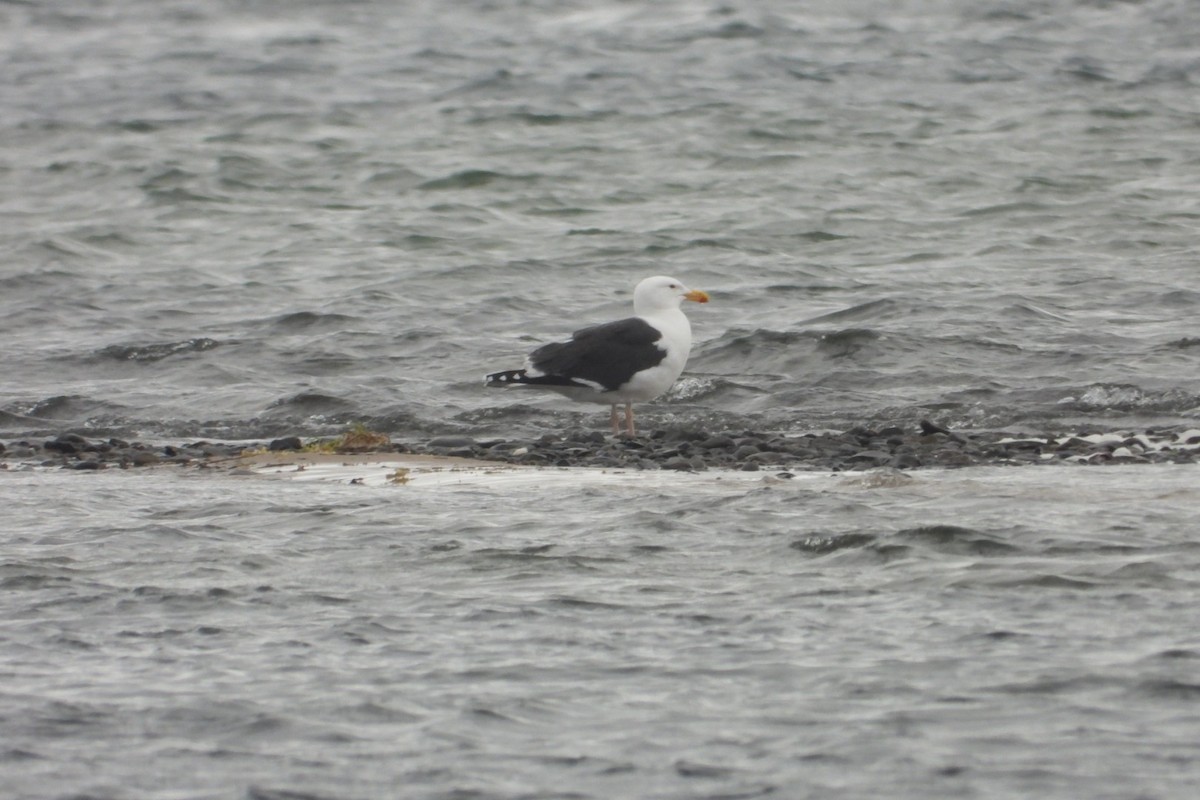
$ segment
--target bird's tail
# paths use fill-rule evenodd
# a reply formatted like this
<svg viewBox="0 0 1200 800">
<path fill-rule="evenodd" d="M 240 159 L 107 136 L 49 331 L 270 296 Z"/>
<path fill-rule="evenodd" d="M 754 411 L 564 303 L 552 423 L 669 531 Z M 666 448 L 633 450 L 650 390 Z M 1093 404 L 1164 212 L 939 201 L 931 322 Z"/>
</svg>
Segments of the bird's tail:
<svg viewBox="0 0 1200 800">
<path fill-rule="evenodd" d="M 553 375 L 529 375 L 525 369 L 518 369 L 499 372 L 486 375 L 484 383 L 485 387 L 502 387 L 516 385 L 556 387 L 596 388 L 587 384 L 581 383 L 565 376 Z"/>
<path fill-rule="evenodd" d="M 521 369 L 517 370 L 509 370 L 485 375 L 484 384 L 487 387 L 498 387 L 516 384 L 526 384 L 531 382 L 526 376 L 526 370 Z"/>
</svg>

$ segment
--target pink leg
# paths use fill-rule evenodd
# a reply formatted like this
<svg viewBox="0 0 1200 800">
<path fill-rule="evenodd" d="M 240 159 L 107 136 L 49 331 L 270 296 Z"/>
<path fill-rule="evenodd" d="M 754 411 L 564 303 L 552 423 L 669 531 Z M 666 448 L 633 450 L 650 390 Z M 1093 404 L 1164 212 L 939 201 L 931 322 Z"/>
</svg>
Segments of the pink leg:
<svg viewBox="0 0 1200 800">
<path fill-rule="evenodd" d="M 618 416 L 617 405 L 614 403 L 611 407 L 610 421 L 614 436 L 620 436 L 620 431 L 619 420 Z"/>
<path fill-rule="evenodd" d="M 632 439 L 635 435 L 634 416 L 631 402 L 627 402 L 625 405 L 625 418 L 627 434 Z"/>
</svg>

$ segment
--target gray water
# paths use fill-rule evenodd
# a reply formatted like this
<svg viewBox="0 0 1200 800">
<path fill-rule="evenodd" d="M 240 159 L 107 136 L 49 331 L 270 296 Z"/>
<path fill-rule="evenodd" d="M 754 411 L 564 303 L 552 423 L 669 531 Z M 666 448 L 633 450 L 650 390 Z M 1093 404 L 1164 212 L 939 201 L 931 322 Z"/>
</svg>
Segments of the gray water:
<svg viewBox="0 0 1200 800">
<path fill-rule="evenodd" d="M 1192 467 L 1158 466 L 1141 469 L 993 468 L 881 478 L 808 475 L 773 482 L 702 475 L 618 479 L 574 485 L 563 480 L 372 488 L 335 484 L 119 472 L 6 475 L 9 531 L 3 574 L 3 761 L 10 797 L 501 798 L 550 797 L 1192 797 L 1200 783 L 1200 643 L 1195 624 L 1200 554 L 1192 523 L 1200 511 Z M 49 489 L 63 498 L 51 514 L 40 499 Z"/>
<path fill-rule="evenodd" d="M 1196 236 L 1200 214 L 1200 6 L 1185 2 L 614 2 L 0 2 L 0 440 L 68 432 L 159 441 L 334 434 L 359 421 L 401 440 L 444 433 L 511 438 L 606 424 L 606 411 L 482 389 L 480 376 L 577 327 L 628 313 L 632 284 L 645 275 L 671 273 L 714 299 L 689 311 L 697 341 L 683 381 L 640 413 L 641 426 L 800 431 L 934 421 L 954 428 L 1068 432 L 1199 426 Z M 658 474 L 619 482 L 376 487 L 175 473 L 0 472 L 5 529 L 0 557 L 0 783 L 19 798 L 730 797 L 1193 797 L 1200 778 L 1194 467 L 929 471 L 892 487 L 811 474 L 777 484 Z"/>
<path fill-rule="evenodd" d="M 602 415 L 558 400 L 535 404 L 478 388 L 481 375 L 583 324 L 628 314 L 631 286 L 644 275 L 667 273 L 714 294 L 710 306 L 691 310 L 697 341 L 687 378 L 645 420 L 792 430 L 912 421 L 934 413 L 951 426 L 1172 424 L 1200 413 L 1195 286 L 1200 58 L 1200 9 L 1189 3 L 893 3 L 828 1 L 799 11 L 784 3 L 738 7 L 704 3 L 225 3 L 7 4 L 0 8 L 4 61 L 0 232 L 4 360 L 0 431 L 10 435 L 72 427 L 121 435 L 247 438 L 281 433 L 332 433 L 360 420 L 403 437 L 448 431 L 502 436 L 600 423 Z"/>
</svg>

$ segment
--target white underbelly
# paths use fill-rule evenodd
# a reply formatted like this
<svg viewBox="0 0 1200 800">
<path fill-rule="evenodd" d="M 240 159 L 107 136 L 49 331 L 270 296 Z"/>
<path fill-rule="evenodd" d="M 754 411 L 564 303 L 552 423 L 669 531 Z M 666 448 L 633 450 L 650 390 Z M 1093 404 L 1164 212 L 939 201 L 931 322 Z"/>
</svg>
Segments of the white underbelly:
<svg viewBox="0 0 1200 800">
<path fill-rule="evenodd" d="M 681 357 L 666 358 L 660 364 L 635 374 L 632 379 L 615 391 L 605 393 L 606 397 L 611 398 L 608 402 L 645 402 L 661 396 L 673 385 L 681 373 L 686 362 L 686 351 Z"/>
</svg>

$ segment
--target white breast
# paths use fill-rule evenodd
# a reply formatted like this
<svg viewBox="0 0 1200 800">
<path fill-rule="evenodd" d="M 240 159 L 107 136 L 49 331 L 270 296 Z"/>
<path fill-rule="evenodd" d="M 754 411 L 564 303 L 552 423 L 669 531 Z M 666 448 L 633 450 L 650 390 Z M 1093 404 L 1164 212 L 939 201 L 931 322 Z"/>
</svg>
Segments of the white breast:
<svg viewBox="0 0 1200 800">
<path fill-rule="evenodd" d="M 644 319 L 662 332 L 662 338 L 657 344 L 666 351 L 666 356 L 658 365 L 638 373 L 628 382 L 607 396 L 622 402 L 642 402 L 654 399 L 667 391 L 679 377 L 685 366 L 690 352 L 691 340 L 690 324 L 685 314 L 678 307 L 659 311 L 651 315 L 643 315 Z"/>
</svg>

